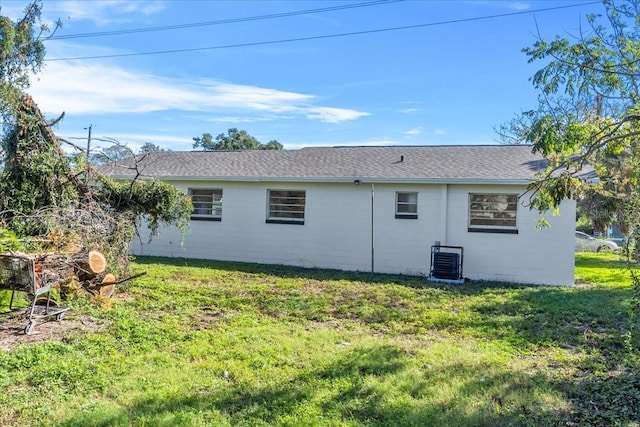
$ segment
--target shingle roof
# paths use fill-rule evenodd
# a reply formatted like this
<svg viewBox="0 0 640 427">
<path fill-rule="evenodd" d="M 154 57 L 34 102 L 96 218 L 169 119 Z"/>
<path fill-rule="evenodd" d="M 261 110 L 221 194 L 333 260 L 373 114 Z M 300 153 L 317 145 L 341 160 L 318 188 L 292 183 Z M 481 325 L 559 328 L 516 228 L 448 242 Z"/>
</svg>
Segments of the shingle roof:
<svg viewBox="0 0 640 427">
<path fill-rule="evenodd" d="M 497 182 L 523 182 L 533 179 L 535 173 L 544 169 L 548 163 L 538 154 L 533 154 L 531 146 L 519 145 L 463 145 L 457 146 L 394 146 L 372 147 L 318 147 L 290 150 L 155 152 L 137 157 L 142 175 L 169 180 L 238 180 L 309 181 L 347 181 L 356 179 L 383 182 L 387 181 L 426 182 Z M 124 178 L 134 176 L 133 160 L 129 159 L 111 167 L 106 167 L 101 171 L 117 178 Z"/>
</svg>

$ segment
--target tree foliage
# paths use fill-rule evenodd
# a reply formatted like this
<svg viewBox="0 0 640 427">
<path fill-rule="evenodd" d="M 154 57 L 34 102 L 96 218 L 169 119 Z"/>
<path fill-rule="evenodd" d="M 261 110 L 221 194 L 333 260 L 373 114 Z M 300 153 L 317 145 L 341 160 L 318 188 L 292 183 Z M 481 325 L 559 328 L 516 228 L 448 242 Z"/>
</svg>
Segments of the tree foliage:
<svg viewBox="0 0 640 427">
<path fill-rule="evenodd" d="M 142 220 L 147 220 L 152 230 L 157 230 L 160 224 L 173 224 L 184 227 L 188 221 L 192 206 L 188 197 L 169 184 L 155 181 L 138 179 L 128 182 L 115 182 L 91 169 L 89 165 L 80 163 L 81 169 L 75 168 L 61 148 L 61 141 L 51 130 L 52 123 L 45 119 L 34 101 L 23 91 L 28 85 L 28 74 L 40 69 L 45 51 L 34 29 L 39 23 L 41 4 L 35 1 L 27 8 L 25 18 L 14 23 L 4 17 L 0 17 L 1 30 L 0 39 L 0 102 L 5 128 L 5 133 L 0 146 L 3 168 L 0 172 L 0 226 L 21 238 L 37 237 L 36 241 L 55 245 L 57 250 L 70 245 L 102 250 L 121 274 L 127 268 L 129 244 Z M 130 151 L 122 151 L 120 145 L 112 153 L 132 155 Z"/>
<path fill-rule="evenodd" d="M 146 142 L 141 146 L 140 151 L 140 153 L 157 152 L 167 151 L 166 150 L 158 145 L 154 144 L 150 142 Z"/>
<path fill-rule="evenodd" d="M 276 140 L 269 141 L 268 143 L 264 144 L 259 141 L 254 137 L 250 135 L 244 130 L 239 130 L 236 128 L 229 128 L 227 134 L 221 133 L 214 140 L 210 133 L 205 133 L 200 137 L 193 137 L 194 143 L 193 148 L 208 151 L 224 150 L 225 151 L 248 150 L 282 150 L 283 146 Z"/>
<path fill-rule="evenodd" d="M 111 164 L 135 156 L 131 149 L 126 146 L 127 145 L 111 139 L 108 146 L 99 150 L 91 155 L 91 162 L 95 165 L 102 165 Z"/>
<path fill-rule="evenodd" d="M 24 17 L 20 20 L 15 22 L 4 16 L 0 16 L 0 109 L 3 117 L 6 121 L 15 115 L 15 110 L 20 103 L 22 92 L 29 87 L 29 73 L 36 73 L 41 69 L 45 54 L 45 48 L 42 40 L 42 36 L 49 33 L 49 28 L 40 21 L 42 6 L 41 1 L 35 1 L 27 6 Z M 61 25 L 59 20 L 54 30 Z"/>
<path fill-rule="evenodd" d="M 588 199 L 607 210 L 631 235 L 633 241 L 640 231 L 640 86 L 640 0 L 613 1 L 605 0 L 603 14 L 588 14 L 586 27 L 570 37 L 556 37 L 549 41 L 542 38 L 523 50 L 531 62 L 540 62 L 546 64 L 530 78 L 539 95 L 537 108 L 523 114 L 501 128 L 500 133 L 507 143 L 532 143 L 534 151 L 540 153 L 549 160 L 549 166 L 530 187 L 532 194 L 531 207 L 542 211 L 557 208 L 564 199 L 573 197 L 581 201 Z M 638 328 L 634 333 L 635 347 L 640 349 L 640 276 L 636 272 L 631 262 L 636 298 L 632 304 Z M 596 186 L 584 173 L 592 167 L 600 180 Z"/>
<path fill-rule="evenodd" d="M 620 2 L 606 0 L 603 15 L 592 14 L 587 16 L 588 27 L 571 38 L 556 37 L 552 42 L 541 39 L 523 50 L 531 62 L 547 63 L 530 79 L 539 94 L 538 108 L 526 112 L 501 128 L 500 133 L 506 142 L 531 143 L 534 150 L 549 159 L 549 168 L 532 187 L 536 194 L 531 206 L 542 211 L 557 207 L 564 198 L 581 197 L 587 181 L 583 175 L 587 166 L 594 167 L 602 183 L 598 189 L 603 195 L 622 201 L 638 188 L 637 138 L 640 133 L 640 68 L 640 39 L 639 0 Z"/>
<path fill-rule="evenodd" d="M 2 144 L 5 157 L 4 168 L 0 176 L 0 211 L 13 211 L 29 214 L 45 206 L 58 206 L 71 204 L 79 202 L 78 181 L 59 145 L 49 142 L 55 138 L 44 118 L 40 115 L 36 105 L 27 94 L 21 98 L 22 103 L 16 111 L 17 122 L 4 137 Z"/>
</svg>

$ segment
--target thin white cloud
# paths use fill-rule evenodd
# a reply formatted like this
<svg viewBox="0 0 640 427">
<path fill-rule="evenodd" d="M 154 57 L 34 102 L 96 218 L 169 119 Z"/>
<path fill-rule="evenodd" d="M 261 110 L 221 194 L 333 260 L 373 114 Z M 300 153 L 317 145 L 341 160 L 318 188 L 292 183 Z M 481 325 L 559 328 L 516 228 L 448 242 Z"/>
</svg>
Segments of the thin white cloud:
<svg viewBox="0 0 640 427">
<path fill-rule="evenodd" d="M 435 129 L 433 133 L 435 135 L 445 135 L 447 133 L 446 130 L 442 129 Z"/>
<path fill-rule="evenodd" d="M 163 147 L 167 147 L 179 145 L 192 145 L 193 141 L 190 137 L 164 134 L 140 133 L 115 133 L 107 137 L 123 143 L 141 145 L 148 141 Z"/>
<path fill-rule="evenodd" d="M 116 133 L 104 135 L 94 130 L 91 147 L 92 151 L 111 146 L 115 142 L 125 145 L 136 153 L 146 142 L 150 142 L 160 146 L 162 148 L 168 148 L 174 150 L 188 150 L 192 149 L 193 139 L 189 137 L 164 133 Z M 76 133 L 58 134 L 62 138 L 84 149 L 86 143 L 87 133 Z M 73 152 L 73 147 L 63 143 L 64 151 Z"/>
<path fill-rule="evenodd" d="M 408 108 L 404 109 L 398 111 L 401 113 L 408 114 L 413 113 L 418 111 L 418 109 L 416 108 Z"/>
<path fill-rule="evenodd" d="M 518 11 L 530 9 L 533 6 L 529 3 L 520 1 L 499 2 L 492 0 L 470 0 L 465 3 L 471 4 L 475 6 L 487 6 L 492 8 L 499 7 L 508 9 L 513 10 L 518 10 Z"/>
<path fill-rule="evenodd" d="M 406 131 L 403 133 L 407 136 L 416 136 L 422 133 L 422 129 L 421 127 L 417 127 Z"/>
<path fill-rule="evenodd" d="M 200 90 L 210 91 L 214 96 L 214 105 L 225 104 L 232 106 L 240 106 L 244 109 L 275 112 L 289 112 L 299 110 L 298 105 L 311 101 L 314 97 L 309 95 L 251 86 L 233 84 L 210 80 L 206 81 L 200 81 Z"/>
<path fill-rule="evenodd" d="M 527 10 L 531 8 L 531 4 L 523 2 L 515 2 L 509 4 L 509 8 L 512 9 L 521 11 L 523 10 Z"/>
<path fill-rule="evenodd" d="M 29 3 L 25 1 L 24 3 L 10 2 L 2 2 L 0 5 L 0 10 L 3 16 L 6 16 L 13 21 L 15 21 L 25 16 L 24 15 L 25 9 Z"/>
<path fill-rule="evenodd" d="M 204 80 L 171 79 L 147 73 L 132 72 L 117 66 L 77 61 L 48 62 L 46 68 L 33 83 L 29 91 L 44 112 L 56 115 L 63 111 L 70 114 L 146 113 L 172 110 L 198 112 L 236 117 L 255 116 L 267 119 L 275 114 L 306 117 L 312 120 L 334 123 L 357 119 L 370 114 L 356 110 L 313 105 L 316 97 L 312 95 L 247 85 L 242 85 L 208 79 Z"/>
<path fill-rule="evenodd" d="M 273 120 L 277 117 L 276 116 L 268 117 L 263 117 L 249 116 L 245 117 L 237 116 L 239 117 L 229 116 L 222 116 L 218 117 L 204 117 L 200 119 L 205 122 L 222 123 L 251 123 L 268 121 Z"/>
<path fill-rule="evenodd" d="M 338 146 L 390 146 L 399 145 L 403 144 L 399 141 L 393 140 L 381 139 L 379 140 L 357 141 L 350 141 L 334 143 L 303 143 L 283 143 L 284 148 L 289 150 L 300 149 L 307 147 L 315 147 Z"/>
<path fill-rule="evenodd" d="M 309 107 L 307 108 L 300 108 L 299 111 L 304 112 L 307 118 L 317 120 L 328 123 L 335 123 L 357 119 L 371 114 L 369 113 L 346 109 L 325 107 Z"/>
<path fill-rule="evenodd" d="M 57 1 L 47 2 L 44 4 L 43 13 L 50 19 L 56 20 L 59 18 L 65 23 L 72 23 L 82 21 L 90 21 L 99 26 L 110 25 L 116 23 L 121 23 L 134 22 L 139 15 L 146 16 L 160 12 L 165 8 L 164 2 L 153 0 L 138 0 L 134 1 L 126 0 L 110 0 L 94 1 L 89 3 L 86 1 L 67 0 L 69 1 Z"/>
</svg>

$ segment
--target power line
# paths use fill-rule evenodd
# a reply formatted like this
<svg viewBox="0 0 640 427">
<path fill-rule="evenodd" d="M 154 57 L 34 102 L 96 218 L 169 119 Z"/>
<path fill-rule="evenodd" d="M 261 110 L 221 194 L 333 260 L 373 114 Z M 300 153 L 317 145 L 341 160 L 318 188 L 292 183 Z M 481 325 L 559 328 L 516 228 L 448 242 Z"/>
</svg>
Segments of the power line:
<svg viewBox="0 0 640 427">
<path fill-rule="evenodd" d="M 420 28 L 484 20 L 557 10 L 584 6 L 596 4 L 600 4 L 602 1 L 592 1 L 590 2 L 524 11 L 521 11 L 470 18 L 466 18 L 428 23 L 378 29 L 314 36 L 264 41 L 233 44 L 194 48 L 189 48 L 157 51 L 130 53 L 86 56 L 45 59 L 46 62 L 76 60 L 100 59 L 122 57 L 144 56 L 203 51 L 266 45 L 334 38 L 379 33 Z"/>
<path fill-rule="evenodd" d="M 313 9 L 279 13 L 275 14 L 253 16 L 204 22 L 181 24 L 133 29 L 118 30 L 99 32 L 82 33 L 74 34 L 53 36 L 47 40 L 57 40 L 96 37 L 162 31 L 200 27 L 263 20 L 326 12 L 382 5 L 401 2 L 406 0 L 376 0 L 362 3 L 344 5 Z"/>
</svg>

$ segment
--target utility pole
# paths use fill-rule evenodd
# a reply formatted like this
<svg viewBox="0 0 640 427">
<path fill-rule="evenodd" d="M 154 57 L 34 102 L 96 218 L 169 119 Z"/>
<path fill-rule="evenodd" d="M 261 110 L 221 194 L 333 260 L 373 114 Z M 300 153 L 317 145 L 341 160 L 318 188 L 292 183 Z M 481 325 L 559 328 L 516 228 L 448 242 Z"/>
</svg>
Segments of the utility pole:
<svg viewBox="0 0 640 427">
<path fill-rule="evenodd" d="M 85 159 L 86 163 L 85 184 L 88 183 L 89 179 L 90 171 L 90 156 L 91 142 L 92 124 L 90 124 L 88 128 L 84 129 L 88 129 L 87 146 Z"/>
</svg>

